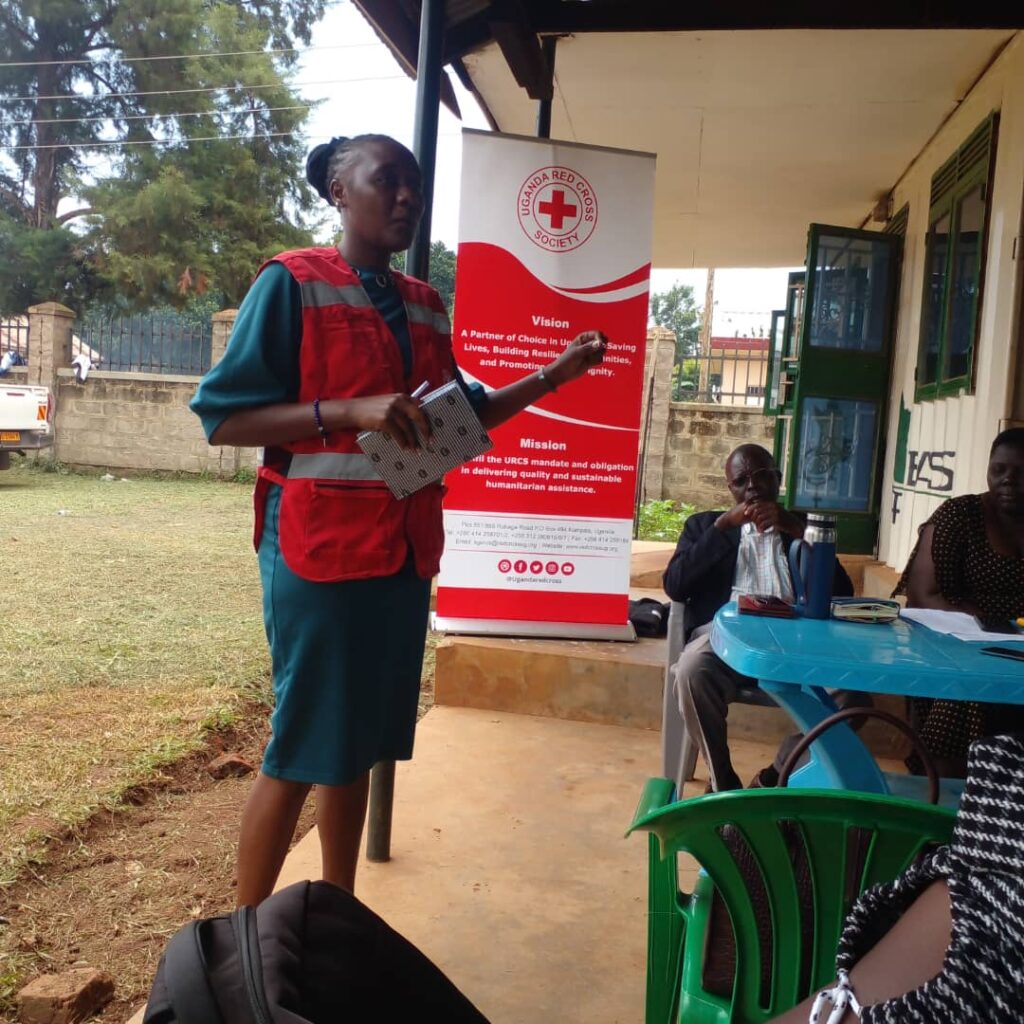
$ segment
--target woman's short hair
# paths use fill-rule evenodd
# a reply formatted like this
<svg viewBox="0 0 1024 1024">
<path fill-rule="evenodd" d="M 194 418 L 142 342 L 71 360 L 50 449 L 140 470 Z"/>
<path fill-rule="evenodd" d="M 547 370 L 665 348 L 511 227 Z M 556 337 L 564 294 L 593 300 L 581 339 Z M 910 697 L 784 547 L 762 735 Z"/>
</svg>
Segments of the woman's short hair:
<svg viewBox="0 0 1024 1024">
<path fill-rule="evenodd" d="M 407 148 L 389 136 L 380 134 L 364 134 L 353 137 L 334 137 L 330 142 L 318 145 L 309 153 L 306 163 L 306 176 L 309 183 L 323 199 L 331 203 L 329 190 L 330 182 L 340 176 L 345 170 L 359 147 L 367 143 L 388 143 L 403 149 L 416 161 Z"/>
</svg>

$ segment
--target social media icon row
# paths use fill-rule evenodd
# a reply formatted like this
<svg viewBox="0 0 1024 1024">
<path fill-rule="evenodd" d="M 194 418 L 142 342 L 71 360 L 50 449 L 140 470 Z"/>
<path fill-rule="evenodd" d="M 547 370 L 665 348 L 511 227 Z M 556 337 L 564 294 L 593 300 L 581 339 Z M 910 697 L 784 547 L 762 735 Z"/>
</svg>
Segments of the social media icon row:
<svg viewBox="0 0 1024 1024">
<path fill-rule="evenodd" d="M 559 575 L 570 576 L 575 573 L 575 565 L 571 562 L 564 562 L 560 564 L 556 561 L 550 560 L 546 562 L 536 559 L 528 562 L 523 559 L 519 559 L 514 562 L 508 559 L 501 559 L 498 564 L 498 571 L 503 574 L 507 574 L 513 571 L 518 575 L 529 573 L 537 576 L 545 574 L 549 576 Z"/>
</svg>

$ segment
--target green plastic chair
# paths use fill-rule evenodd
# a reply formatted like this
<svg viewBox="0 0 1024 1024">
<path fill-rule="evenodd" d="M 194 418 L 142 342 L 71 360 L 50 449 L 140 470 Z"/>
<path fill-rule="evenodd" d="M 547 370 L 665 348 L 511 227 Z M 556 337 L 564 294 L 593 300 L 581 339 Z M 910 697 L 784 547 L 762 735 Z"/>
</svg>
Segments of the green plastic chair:
<svg viewBox="0 0 1024 1024">
<path fill-rule="evenodd" d="M 726 792 L 672 803 L 674 784 L 666 779 L 650 779 L 646 785 L 628 835 L 635 831 L 649 831 L 649 896 L 646 1024 L 760 1024 L 786 1011 L 835 977 L 835 956 L 842 924 L 855 898 L 867 887 L 896 878 L 926 847 L 948 842 L 955 820 L 954 811 L 900 798 L 835 790 L 778 789 Z M 716 886 L 729 913 L 735 943 L 736 968 L 731 997 L 715 995 L 704 988 L 704 962 L 712 901 Z M 742 835 L 752 856 L 747 870 L 759 873 L 769 913 L 767 949 L 762 949 L 752 896 L 721 830 L 730 824 Z M 703 868 L 692 894 L 678 891 L 677 855 L 689 852 Z M 792 844 L 802 842 L 803 855 L 791 859 Z M 793 860 L 803 861 L 800 879 Z"/>
</svg>

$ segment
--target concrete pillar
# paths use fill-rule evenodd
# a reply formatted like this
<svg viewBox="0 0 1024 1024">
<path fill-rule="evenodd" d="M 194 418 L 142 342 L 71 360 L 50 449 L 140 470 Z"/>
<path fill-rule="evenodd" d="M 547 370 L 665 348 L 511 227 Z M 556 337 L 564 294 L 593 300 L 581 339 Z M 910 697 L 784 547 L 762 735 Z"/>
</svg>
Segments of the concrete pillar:
<svg viewBox="0 0 1024 1024">
<path fill-rule="evenodd" d="M 71 366 L 73 328 L 76 316 L 72 310 L 60 303 L 46 302 L 29 308 L 29 351 L 27 384 L 49 387 L 55 398 L 57 389 L 57 369 Z"/>
<path fill-rule="evenodd" d="M 641 501 L 645 502 L 672 496 L 663 494 L 664 466 L 668 443 L 669 405 L 671 397 L 671 382 L 675 353 L 675 335 L 667 328 L 656 326 L 648 332 L 642 416 L 643 483 Z"/>
<path fill-rule="evenodd" d="M 211 348 L 211 366 L 215 365 L 222 359 L 239 310 L 231 308 L 214 313 L 212 317 Z"/>
</svg>

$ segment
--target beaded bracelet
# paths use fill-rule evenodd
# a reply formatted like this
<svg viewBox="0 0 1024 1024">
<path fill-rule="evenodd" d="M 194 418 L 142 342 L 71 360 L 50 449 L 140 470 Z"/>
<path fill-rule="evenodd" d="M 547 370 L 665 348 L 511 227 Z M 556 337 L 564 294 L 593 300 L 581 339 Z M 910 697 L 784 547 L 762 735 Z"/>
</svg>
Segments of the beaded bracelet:
<svg viewBox="0 0 1024 1024">
<path fill-rule="evenodd" d="M 836 986 L 819 992 L 815 999 L 810 1012 L 809 1024 L 820 1024 L 827 1008 L 832 1007 L 824 1024 L 840 1024 L 848 1012 L 852 1012 L 857 1019 L 861 1019 L 863 1010 L 852 988 L 847 971 L 839 969 Z"/>
<path fill-rule="evenodd" d="M 320 398 L 315 398 L 312 404 L 314 417 L 317 429 L 325 447 L 326 447 L 328 434 L 325 428 L 320 411 Z"/>
</svg>

